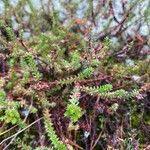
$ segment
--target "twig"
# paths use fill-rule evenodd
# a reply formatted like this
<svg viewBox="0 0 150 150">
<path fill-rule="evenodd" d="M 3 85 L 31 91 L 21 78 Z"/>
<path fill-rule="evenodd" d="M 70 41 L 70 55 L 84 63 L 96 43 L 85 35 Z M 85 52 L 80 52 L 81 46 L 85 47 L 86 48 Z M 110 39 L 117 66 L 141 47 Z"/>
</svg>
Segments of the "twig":
<svg viewBox="0 0 150 150">
<path fill-rule="evenodd" d="M 42 129 L 40 121 L 37 123 L 38 128 L 39 138 L 40 146 L 44 146 L 44 143 L 42 133 Z M 39 119 L 38 113 L 37 115 L 36 113 L 36 117 Z"/>
<path fill-rule="evenodd" d="M 99 135 L 91 149 L 92 150 L 93 150 L 96 145 L 98 142 L 103 132 L 103 130 L 102 130 Z"/>
<path fill-rule="evenodd" d="M 17 133 L 8 138 L 4 139 L 0 144 L 1 146 L 1 143 L 5 142 L 6 139 L 6 141 L 9 140 L 11 138 L 12 138 L 8 145 L 2 150 L 5 150 L 10 146 L 17 136 L 19 134 L 23 131 L 22 130 L 25 131 L 23 130 L 27 128 L 25 128 L 21 130 L 22 129 L 19 129 Z M 33 97 L 31 97 L 31 103 L 29 109 L 29 111 L 30 111 L 33 104 Z M 29 115 L 29 112 L 28 114 L 24 119 L 23 121 L 24 123 L 27 119 Z M 27 127 L 29 127 L 28 125 Z M 33 121 L 33 123 L 34 123 L 34 122 Z M 30 125 L 31 125 L 31 124 L 30 123 Z"/>
<path fill-rule="evenodd" d="M 36 123 L 42 119 L 44 118 L 42 117 L 38 119 L 23 129 L 19 131 L 15 134 L 3 140 L 0 144 L 1 145 L 5 142 L 14 137 L 18 135 L 22 132 L 24 131 Z M 5 147 L 5 149 L 6 149 L 6 148 Z M 4 149 L 3 148 L 3 150 L 4 150 Z"/>
<path fill-rule="evenodd" d="M 1 133 L 0 134 L 1 137 L 4 133 L 5 134 L 16 127 L 17 125 L 14 126 L 5 131 Z"/>
<path fill-rule="evenodd" d="M 69 140 L 65 143 L 67 143 L 73 146 L 79 148 L 77 149 L 85 150 L 77 144 L 72 141 L 68 139 Z"/>
</svg>

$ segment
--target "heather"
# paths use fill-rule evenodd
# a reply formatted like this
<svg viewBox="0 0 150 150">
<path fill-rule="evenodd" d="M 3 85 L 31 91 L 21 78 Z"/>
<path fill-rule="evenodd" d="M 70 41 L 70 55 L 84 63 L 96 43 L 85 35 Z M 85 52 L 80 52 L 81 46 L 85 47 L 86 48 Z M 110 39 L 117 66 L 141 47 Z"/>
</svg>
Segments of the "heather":
<svg viewBox="0 0 150 150">
<path fill-rule="evenodd" d="M 150 150 L 150 34 L 149 27 L 150 21 L 149 0 L 117 1 L 78 0 L 80 1 L 70 0 L 63 1 L 43 0 L 36 1 L 28 0 L 21 0 L 15 1 L 1 0 L 0 5 L 2 12 L 0 10 L 0 149 L 7 150 L 66 150 Z"/>
</svg>

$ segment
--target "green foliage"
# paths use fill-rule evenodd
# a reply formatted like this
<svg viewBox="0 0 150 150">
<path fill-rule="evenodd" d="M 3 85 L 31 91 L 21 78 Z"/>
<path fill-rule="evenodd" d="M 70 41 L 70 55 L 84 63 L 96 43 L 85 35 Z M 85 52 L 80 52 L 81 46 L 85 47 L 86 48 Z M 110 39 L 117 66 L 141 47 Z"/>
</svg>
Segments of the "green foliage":
<svg viewBox="0 0 150 150">
<path fill-rule="evenodd" d="M 45 128 L 49 138 L 51 139 L 49 140 L 53 143 L 51 144 L 54 145 L 54 148 L 60 150 L 67 150 L 66 146 L 64 145 L 62 141 L 61 142 L 56 134 L 54 129 L 50 118 L 49 119 L 49 115 L 46 111 L 44 114 L 44 122 Z"/>
<path fill-rule="evenodd" d="M 92 59 L 91 64 L 92 67 L 98 67 L 100 65 L 100 61 L 97 59 Z"/>
<path fill-rule="evenodd" d="M 77 122 L 80 117 L 82 116 L 82 112 L 80 107 L 78 105 L 74 104 L 70 103 L 72 104 L 68 104 L 67 107 L 65 114 L 64 113 L 65 116 L 70 118 L 73 123 Z"/>
<path fill-rule="evenodd" d="M 92 67 L 90 67 L 83 70 L 83 71 L 76 76 L 74 77 L 68 77 L 67 79 L 63 79 L 59 81 L 58 80 L 58 84 L 62 85 L 60 86 L 67 85 L 68 85 L 78 81 L 82 80 L 91 76 L 94 70 Z"/>
<path fill-rule="evenodd" d="M 109 99 L 116 98 L 128 98 L 128 92 L 126 92 L 126 91 L 122 89 L 114 91 L 112 91 L 112 85 L 110 84 L 105 84 L 107 85 L 103 85 L 98 87 L 84 87 L 86 86 L 81 87 L 81 90 L 86 92 L 91 95 L 98 95 L 103 98 L 111 98 Z"/>
<path fill-rule="evenodd" d="M 65 68 L 69 71 L 70 70 L 76 70 L 80 68 L 81 67 L 80 58 L 80 52 L 79 54 L 76 50 L 75 52 L 70 53 L 70 61 L 64 61 Z"/>
<path fill-rule="evenodd" d="M 71 97 L 70 95 L 71 99 L 68 101 L 71 102 L 67 105 L 66 112 L 64 114 L 65 116 L 70 118 L 72 123 L 73 123 L 77 122 L 82 115 L 82 111 L 80 107 L 79 106 L 79 102 L 78 101 L 80 94 L 79 88 L 80 87 L 76 86 L 73 91 Z"/>
<path fill-rule="evenodd" d="M 36 150 L 53 150 L 53 148 L 43 147 L 40 147 L 36 148 Z"/>
<path fill-rule="evenodd" d="M 12 29 L 13 28 L 11 28 L 8 26 L 4 25 L 4 24 L 1 20 L 0 23 L 0 30 L 2 34 L 6 39 L 8 41 L 12 41 L 13 40 L 15 36 L 14 37 L 14 33 Z"/>
<path fill-rule="evenodd" d="M 100 86 L 98 90 L 99 93 L 106 93 L 111 91 L 112 89 L 112 85 L 110 84 L 105 84 L 107 85 Z"/>
<path fill-rule="evenodd" d="M 6 93 L 2 90 L 0 90 L 0 100 L 1 104 L 5 99 L 6 97 Z"/>
<path fill-rule="evenodd" d="M 19 115 L 18 110 L 12 109 L 8 109 L 10 110 L 5 110 L 5 115 L 2 119 L 1 117 L 1 120 L 5 120 L 6 123 L 10 123 L 14 125 L 15 124 L 19 123 L 21 121 L 20 114 Z"/>
<path fill-rule="evenodd" d="M 5 100 L 6 101 L 1 101 L 0 106 L 1 106 L 1 110 L 0 111 L 10 109 L 18 109 L 20 107 L 20 103 L 15 101 L 11 101 L 13 102 L 9 101 Z"/>
<path fill-rule="evenodd" d="M 13 141 L 8 149 L 27 149 L 48 150 L 87 149 L 89 145 L 91 149 L 133 149 L 133 141 L 139 141 L 139 144 L 149 142 L 146 130 L 150 124 L 148 95 L 149 90 L 150 70 L 149 60 L 145 58 L 145 52 L 147 54 L 145 46 L 148 42 L 147 36 L 137 35 L 134 38 L 123 36 L 126 29 L 126 23 L 128 26 L 128 20 L 132 19 L 132 9 L 130 15 L 124 13 L 125 19 L 119 27 L 111 27 L 112 23 L 113 17 L 107 18 L 108 14 L 113 15 L 113 2 L 105 2 L 105 8 L 100 9 L 103 4 L 99 4 L 95 1 L 89 0 L 81 19 L 77 18 L 78 11 L 84 2 L 79 3 L 75 1 L 59 1 L 65 12 L 64 14 L 55 8 L 53 1 L 49 0 L 45 2 L 40 1 L 41 5 L 39 10 L 35 8 L 31 0 L 19 0 L 15 6 L 10 5 L 8 0 L 3 0 L 6 9 L 5 16 L 1 16 L 0 27 L 0 99 L 0 130 L 3 134 L 1 136 L 2 140 L 7 141 L 2 144 L 2 149 L 9 144 L 8 139 L 26 125 L 28 127 L 25 132 L 20 132 L 15 139 L 11 138 Z M 101 11 L 102 18 L 105 18 L 106 23 L 102 23 L 103 30 L 100 34 L 100 40 L 95 39 L 99 34 L 97 27 L 99 10 Z M 140 77 L 138 83 L 132 79 L 135 75 Z M 132 59 L 132 66 L 126 63 L 127 58 Z M 26 32 L 29 32 L 29 37 L 24 36 Z M 118 45 L 112 40 L 117 39 Z M 136 136 L 132 131 L 138 132 Z M 148 17 L 147 10 L 144 14 Z M 143 128 L 138 128 L 141 123 Z M 41 117 L 45 118 L 37 121 Z M 66 19 L 63 19 L 67 13 Z M 48 112 L 52 114 L 50 117 Z M 48 2 L 48 5 L 43 4 Z"/>
<path fill-rule="evenodd" d="M 78 78 L 81 80 L 85 78 L 87 78 L 91 76 L 94 71 L 95 70 L 91 67 L 87 67 L 89 68 L 84 69 L 81 74 L 79 74 Z"/>
<path fill-rule="evenodd" d="M 28 130 L 26 133 L 25 132 L 23 138 L 17 137 L 19 138 L 16 138 L 15 144 L 17 145 L 17 149 L 25 150 L 29 149 L 27 150 L 33 150 L 33 147 L 31 146 L 33 143 L 33 139 L 36 138 L 32 135 L 28 136 L 29 134 Z"/>
<path fill-rule="evenodd" d="M 36 80 L 40 80 L 41 78 L 41 74 L 39 73 L 37 65 L 35 60 L 32 54 L 28 52 L 27 51 L 22 59 L 21 58 L 20 64 L 22 68 L 26 69 L 25 73 L 23 74 L 24 78 L 24 80 L 28 78 L 29 76 L 29 72 L 31 72 L 33 76 Z M 28 73 L 27 71 L 28 69 Z"/>
</svg>

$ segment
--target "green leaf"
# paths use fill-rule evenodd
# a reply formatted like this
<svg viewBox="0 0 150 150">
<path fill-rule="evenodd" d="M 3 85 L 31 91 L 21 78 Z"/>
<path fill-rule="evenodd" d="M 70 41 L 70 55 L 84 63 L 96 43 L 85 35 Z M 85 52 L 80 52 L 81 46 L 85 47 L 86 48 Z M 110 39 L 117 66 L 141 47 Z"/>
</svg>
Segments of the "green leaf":
<svg viewBox="0 0 150 150">
<path fill-rule="evenodd" d="M 82 115 L 82 111 L 80 107 L 78 105 L 74 104 L 68 104 L 65 114 L 64 113 L 65 116 L 70 118 L 73 123 L 77 122 L 78 120 Z"/>
<path fill-rule="evenodd" d="M 0 102 L 5 100 L 6 96 L 6 93 L 2 90 L 0 90 Z"/>
</svg>

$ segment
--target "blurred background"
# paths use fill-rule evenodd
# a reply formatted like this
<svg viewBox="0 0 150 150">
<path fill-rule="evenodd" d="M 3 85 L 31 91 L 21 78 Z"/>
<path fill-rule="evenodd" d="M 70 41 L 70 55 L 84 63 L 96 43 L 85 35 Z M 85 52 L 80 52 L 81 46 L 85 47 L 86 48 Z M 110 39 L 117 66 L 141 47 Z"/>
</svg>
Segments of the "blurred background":
<svg viewBox="0 0 150 150">
<path fill-rule="evenodd" d="M 45 32 L 49 29 L 52 23 L 53 17 L 63 25 L 72 28 L 73 31 L 78 30 L 79 26 L 83 32 L 87 28 L 91 27 L 91 33 L 95 36 L 93 37 L 102 38 L 105 36 L 103 32 L 106 34 L 117 38 L 121 34 L 125 38 L 129 36 L 134 37 L 137 33 L 145 37 L 149 35 L 150 29 L 150 0 L 0 0 L 0 17 L 4 19 L 12 25 L 14 30 L 16 31 L 20 29 L 24 29 L 24 37 L 28 38 L 38 30 Z M 76 28 L 72 25 L 76 24 Z"/>
<path fill-rule="evenodd" d="M 47 32 L 51 30 L 52 26 L 59 25 L 67 27 L 68 30 L 72 32 L 76 32 L 82 35 L 84 39 L 89 39 L 89 37 L 95 42 L 103 41 L 107 36 L 115 46 L 115 51 L 120 51 L 124 45 L 129 44 L 134 45 L 133 56 L 135 53 L 141 53 L 149 57 L 149 48 L 150 42 L 149 38 L 150 34 L 150 0 L 0 0 L 0 19 L 5 21 L 5 23 L 12 27 L 16 33 L 21 32 L 23 38 L 28 39 L 42 32 Z M 124 55 L 120 55 L 120 57 L 125 57 Z"/>
</svg>

